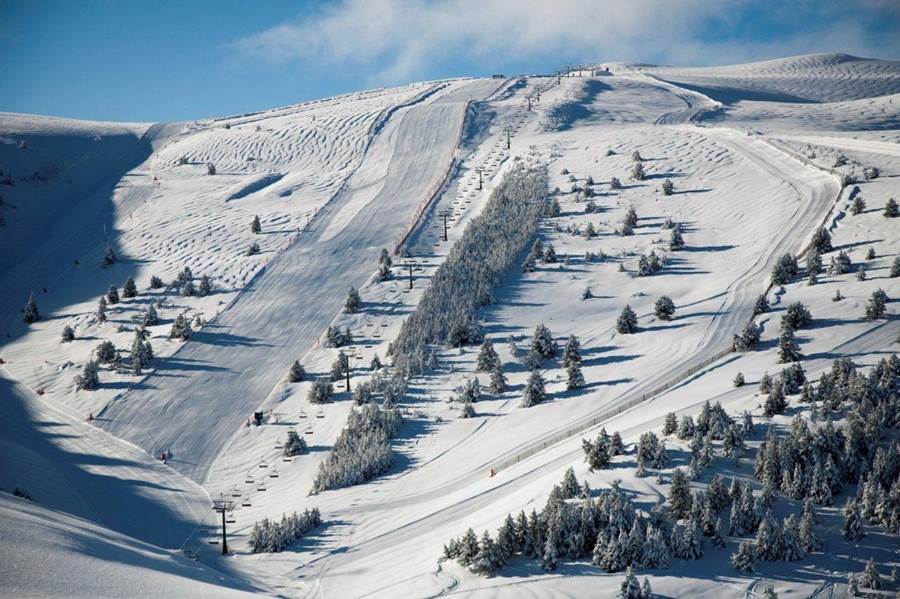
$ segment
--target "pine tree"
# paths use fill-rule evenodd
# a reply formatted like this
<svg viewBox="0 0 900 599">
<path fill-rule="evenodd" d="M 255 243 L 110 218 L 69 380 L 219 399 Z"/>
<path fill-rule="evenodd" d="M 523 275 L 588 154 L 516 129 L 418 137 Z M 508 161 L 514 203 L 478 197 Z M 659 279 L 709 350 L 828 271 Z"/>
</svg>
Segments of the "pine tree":
<svg viewBox="0 0 900 599">
<path fill-rule="evenodd" d="M 585 382 L 579 362 L 571 362 L 567 369 L 567 390 L 571 391 L 574 390 L 579 389 L 584 386 Z"/>
<path fill-rule="evenodd" d="M 172 339 L 178 339 L 182 341 L 187 341 L 193 333 L 193 330 L 189 321 L 183 314 L 179 314 L 172 326 L 169 336 Z"/>
<path fill-rule="evenodd" d="M 865 316 L 867 320 L 874 320 L 884 318 L 886 313 L 886 304 L 889 299 L 887 295 L 881 288 L 873 292 L 865 308 Z"/>
<path fill-rule="evenodd" d="M 883 583 L 876 566 L 874 559 L 870 557 L 867 562 L 863 573 L 859 579 L 859 587 L 875 590 L 882 589 Z"/>
<path fill-rule="evenodd" d="M 744 386 L 745 382 L 745 378 L 742 372 L 738 372 L 733 380 L 734 387 L 738 388 Z"/>
<path fill-rule="evenodd" d="M 292 383 L 296 383 L 301 382 L 305 380 L 306 374 L 304 369 L 297 359 L 295 360 L 291 366 L 288 375 L 288 381 Z"/>
<path fill-rule="evenodd" d="M 781 533 L 782 541 L 782 549 L 785 561 L 794 561 L 802 559 L 805 554 L 800 535 L 799 521 L 796 515 L 792 514 L 783 521 Z"/>
<path fill-rule="evenodd" d="M 787 406 L 787 401 L 785 396 L 783 384 L 778 383 L 773 385 L 772 389 L 768 395 L 764 403 L 764 414 L 768 417 L 783 413 Z"/>
<path fill-rule="evenodd" d="M 796 340 L 793 328 L 789 326 L 783 326 L 779 338 L 779 363 L 785 363 L 796 362 L 801 359 L 801 355 L 799 351 L 799 345 Z"/>
<path fill-rule="evenodd" d="M 129 277 L 123 286 L 122 297 L 125 298 L 135 298 L 138 294 L 138 290 L 134 280 L 132 277 Z"/>
<path fill-rule="evenodd" d="M 478 540 L 472 528 L 469 528 L 460 541 L 459 545 L 457 561 L 463 566 L 467 567 L 471 564 L 478 554 L 479 550 Z"/>
<path fill-rule="evenodd" d="M 866 203 L 861 195 L 857 194 L 851 204 L 850 210 L 852 215 L 858 215 L 865 211 L 866 207 Z"/>
<path fill-rule="evenodd" d="M 675 433 L 677 429 L 677 420 L 676 416 L 674 412 L 670 412 L 666 414 L 662 431 L 662 434 L 667 436 Z"/>
<path fill-rule="evenodd" d="M 287 437 L 282 449 L 283 456 L 288 457 L 292 457 L 307 452 L 307 446 L 306 441 L 294 430 L 292 429 L 287 431 Z"/>
<path fill-rule="evenodd" d="M 572 333 L 567 340 L 563 350 L 562 359 L 562 363 L 563 367 L 567 367 L 574 362 L 579 363 L 581 362 L 580 349 L 580 343 L 577 337 Z"/>
<path fill-rule="evenodd" d="M 774 589 L 774 585 L 767 585 L 764 590 L 762 595 L 762 599 L 778 599 L 778 596 Z"/>
<path fill-rule="evenodd" d="M 201 297 L 205 297 L 209 295 L 213 292 L 213 288 L 211 279 L 208 275 L 204 274 L 201 279 L 198 289 L 198 295 Z"/>
<path fill-rule="evenodd" d="M 542 358 L 549 359 L 555 357 L 558 347 L 549 330 L 545 325 L 539 324 L 535 329 L 530 349 L 534 353 L 541 356 Z"/>
<path fill-rule="evenodd" d="M 356 313 L 359 309 L 361 301 L 359 293 L 356 288 L 351 286 L 349 289 L 347 298 L 344 305 L 344 313 L 349 314 Z"/>
<path fill-rule="evenodd" d="M 617 320 L 616 329 L 619 334 L 632 334 L 637 332 L 637 316 L 630 306 L 626 304 Z"/>
<path fill-rule="evenodd" d="M 144 367 L 149 365 L 149 359 L 146 355 L 144 343 L 144 336 L 142 331 L 135 331 L 135 337 L 130 351 L 132 372 L 137 375 L 141 374 Z"/>
<path fill-rule="evenodd" d="M 261 223 L 258 215 L 255 215 L 251 223 L 251 232 L 255 234 L 261 233 Z"/>
<path fill-rule="evenodd" d="M 485 337 L 479 352 L 476 369 L 482 372 L 490 372 L 500 365 L 500 359 L 490 339 Z"/>
<path fill-rule="evenodd" d="M 738 551 L 731 556 L 730 561 L 735 570 L 741 573 L 752 573 L 755 569 L 755 562 L 756 550 L 752 543 L 748 541 L 742 541 L 739 546 Z"/>
<path fill-rule="evenodd" d="M 808 510 L 804 505 L 804 510 L 801 517 L 798 534 L 801 548 L 807 553 L 817 551 L 823 546 L 815 531 L 815 517 L 810 502 Z"/>
<path fill-rule="evenodd" d="M 520 407 L 528 408 L 546 401 L 545 383 L 539 371 L 536 369 L 532 370 L 526 383 Z"/>
<path fill-rule="evenodd" d="M 547 535 L 543 548 L 542 555 L 542 568 L 546 571 L 554 571 L 558 566 L 563 538 L 562 540 L 562 525 L 559 513 L 555 513 L 550 518 Z"/>
<path fill-rule="evenodd" d="M 900 208 L 894 198 L 890 198 L 887 202 L 884 209 L 883 214 L 884 218 L 895 218 L 900 216 Z"/>
<path fill-rule="evenodd" d="M 96 312 L 96 316 L 99 323 L 104 323 L 108 320 L 106 314 L 107 302 L 105 296 L 101 296 L 98 302 L 98 306 Z"/>
<path fill-rule="evenodd" d="M 646 577 L 644 577 L 641 588 L 641 599 L 653 599 L 653 594 L 649 579 Z"/>
<path fill-rule="evenodd" d="M 24 322 L 30 324 L 40 320 L 40 314 L 34 293 L 32 292 L 23 310 L 23 318 Z"/>
<path fill-rule="evenodd" d="M 627 568 L 625 577 L 620 586 L 619 592 L 617 596 L 618 599 L 642 599 L 643 594 L 637 578 L 634 574 L 630 564 Z"/>
<path fill-rule="evenodd" d="M 815 248 L 820 255 L 832 251 L 831 234 L 823 227 L 819 227 L 814 234 L 811 243 L 811 247 Z"/>
<path fill-rule="evenodd" d="M 502 369 L 502 364 L 498 361 L 490 371 L 490 383 L 489 388 L 492 394 L 503 394 L 507 389 L 507 382 Z"/>
<path fill-rule="evenodd" d="M 109 304 L 115 304 L 119 302 L 119 296 L 117 288 L 113 284 L 108 290 L 106 297 Z"/>
<path fill-rule="evenodd" d="M 184 297 L 193 297 L 197 295 L 197 290 L 192 279 L 187 279 L 183 284 L 181 288 L 181 292 Z"/>
<path fill-rule="evenodd" d="M 61 337 L 61 341 L 65 343 L 75 340 L 75 333 L 73 328 L 69 325 L 65 325 L 62 331 Z"/>
<path fill-rule="evenodd" d="M 159 324 L 159 317 L 155 306 L 151 303 L 146 310 L 143 315 L 141 321 L 144 326 L 154 326 Z"/>
<path fill-rule="evenodd" d="M 676 468 L 673 472 L 669 495 L 670 511 L 675 519 L 680 519 L 686 516 L 690 508 L 692 501 L 688 480 L 684 473 L 680 468 Z"/>
<path fill-rule="evenodd" d="M 854 499 L 850 499 L 845 506 L 843 511 L 844 517 L 841 530 L 843 536 L 849 540 L 857 540 L 865 536 L 862 519 L 859 508 L 858 502 Z"/>
<path fill-rule="evenodd" d="M 116 255 L 111 247 L 107 246 L 105 253 L 103 262 L 104 266 L 109 266 L 117 262 L 117 258 Z"/>
<path fill-rule="evenodd" d="M 682 234 L 680 228 L 677 226 L 671 229 L 669 245 L 669 251 L 677 251 L 682 250 L 685 246 L 685 242 Z"/>
<path fill-rule="evenodd" d="M 667 296 L 662 296 L 655 302 L 655 315 L 661 320 L 667 321 L 671 320 L 675 312 L 675 306 L 672 300 Z"/>
<path fill-rule="evenodd" d="M 765 313 L 769 311 L 770 307 L 768 300 L 765 294 L 758 295 L 758 297 L 754 305 L 754 316 L 759 315 Z"/>
<path fill-rule="evenodd" d="M 150 279 L 150 289 L 161 289 L 164 285 L 163 281 L 156 275 L 152 275 Z"/>
<path fill-rule="evenodd" d="M 76 377 L 76 388 L 79 390 L 84 390 L 91 391 L 99 388 L 99 372 L 97 364 L 94 360 L 89 360 L 84 366 L 81 374 Z"/>
<path fill-rule="evenodd" d="M 484 531 L 479 546 L 478 550 L 469 567 L 470 571 L 477 574 L 486 575 L 490 575 L 495 569 L 500 561 L 495 544 L 488 531 Z"/>
<path fill-rule="evenodd" d="M 659 529 L 651 526 L 646 533 L 642 556 L 640 560 L 641 564 L 648 568 L 657 569 L 664 569 L 670 566 L 671 555 L 662 533 Z"/>
</svg>

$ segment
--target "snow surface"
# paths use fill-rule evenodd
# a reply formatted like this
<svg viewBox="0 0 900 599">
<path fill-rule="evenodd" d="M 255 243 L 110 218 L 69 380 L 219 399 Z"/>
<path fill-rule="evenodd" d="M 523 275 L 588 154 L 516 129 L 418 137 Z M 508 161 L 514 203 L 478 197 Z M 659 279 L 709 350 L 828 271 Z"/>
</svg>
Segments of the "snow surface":
<svg viewBox="0 0 900 599">
<path fill-rule="evenodd" d="M 210 595 L 246 591 L 317 597 L 533 596 L 540 597 L 613 596 L 621 580 L 585 562 L 544 573 L 534 561 L 519 560 L 487 580 L 440 559 L 441 545 L 470 527 L 495 529 L 508 512 L 541 507 L 569 465 L 595 489 L 619 479 L 644 508 L 663 500 L 668 485 L 635 476 L 633 462 L 589 474 L 579 444 L 602 425 L 633 443 L 642 432 L 660 428 L 665 412 L 696 413 L 705 400 L 720 401 L 729 412 L 760 409 L 755 385 L 764 371 L 776 372 L 777 319 L 787 303 L 807 303 L 817 323 L 799 336 L 806 371 L 813 379 L 841 355 L 867 367 L 897 348 L 896 301 L 886 322 L 861 320 L 864 303 L 877 287 L 897 298 L 900 284 L 885 273 L 900 250 L 900 228 L 879 213 L 888 197 L 897 196 L 899 62 L 817 54 L 748 65 L 695 69 L 616 64 L 595 76 L 443 81 L 355 94 L 248 115 L 167 125 L 122 125 L 0 114 L 0 159 L 16 186 L 0 186 L 3 214 L 0 316 L 3 325 L 0 488 L 26 488 L 35 504 L 5 497 L 0 546 L 28 549 L 8 560 L 17 573 L 0 581 L 0 594 L 46 596 L 74 587 L 82 595 Z M 346 393 L 321 408 L 305 400 L 310 383 L 288 384 L 283 377 L 296 358 L 314 375 L 326 373 L 338 352 L 318 342 L 329 323 L 353 329 L 353 384 L 366 380 L 371 356 L 386 357 L 386 348 L 470 218 L 478 214 L 505 170 L 520 160 L 548 163 L 563 212 L 540 230 L 561 260 L 527 275 L 512 271 L 481 318 L 504 363 L 512 390 L 477 402 L 475 419 L 461 419 L 449 398 L 473 372 L 477 348 L 442 352 L 438 370 L 413 380 L 392 471 L 368 484 L 307 496 L 316 469 L 342 428 L 351 403 Z M 671 570 L 642 572 L 663 596 L 745 597 L 772 582 L 782 597 L 841 596 L 848 576 L 874 554 L 884 574 L 897 564 L 896 538 L 871 534 L 859 548 L 831 533 L 824 552 L 792 564 L 765 564 L 756 575 L 738 575 L 727 562 L 738 540 L 696 562 L 675 561 Z M 813 288 L 800 281 L 771 296 L 774 310 L 757 320 L 765 327 L 761 351 L 729 354 L 731 335 L 744 325 L 778 255 L 801 251 L 820 224 L 870 273 L 862 283 L 852 275 L 823 276 Z M 540 322 L 561 341 L 572 332 L 582 341 L 586 389 L 567 393 L 559 364 L 546 365 L 550 402 L 528 409 L 517 407 L 527 371 L 510 353 L 506 340 L 515 335 L 520 350 Z M 99 341 L 110 338 L 127 355 L 137 317 L 151 300 L 163 300 L 161 325 L 149 327 L 157 361 L 143 377 L 102 369 L 100 391 L 74 391 L 73 378 Z M 326 524 L 283 553 L 251 555 L 246 536 L 256 520 L 316 505 Z M 205 299 L 146 289 L 152 273 L 169 281 L 185 266 L 212 277 L 217 291 Z M 209 499 L 222 493 L 242 499 L 230 528 L 233 556 L 219 557 Z M 392 280 L 375 281 L 378 252 L 405 240 L 411 252 L 413 289 L 407 290 L 407 267 L 397 266 Z M 838 177 L 875 164 L 883 176 L 859 184 L 870 210 L 853 217 Z M 111 307 L 108 324 L 92 316 L 99 295 L 133 275 L 142 294 Z M 180 312 L 208 321 L 188 343 L 167 340 L 170 323 Z M 291 427 L 308 439 L 310 452 L 285 461 L 277 448 Z M 592 176 L 599 210 L 587 215 L 563 167 L 582 185 Z M 669 261 L 651 277 L 634 277 L 638 256 L 653 249 Z M 626 302 L 639 314 L 639 334 L 616 335 L 614 321 Z M 667 252 L 666 217 L 684 224 L 685 251 Z M 19 310 L 33 289 L 45 318 L 23 326 Z M 656 321 L 652 304 L 665 293 L 677 304 L 675 321 Z M 349 286 L 359 287 L 364 304 L 359 314 L 338 314 Z M 613 233 L 630 205 L 641 217 L 633 237 Z M 628 181 L 633 149 L 645 157 L 646 181 Z M 590 240 L 564 231 L 591 221 L 599 234 Z M 113 267 L 100 267 L 107 243 L 121 258 Z M 58 342 L 63 324 L 76 328 L 76 342 Z M 245 426 L 250 414 L 264 409 L 266 425 Z M 169 552 L 175 548 L 199 555 L 200 566 Z M 64 563 L 79 575 L 48 571 L 47 563 Z M 730 381 L 741 370 L 749 385 L 735 390 Z M 676 185 L 672 197 L 659 192 L 666 177 Z M 442 212 L 449 213 L 448 241 L 442 241 Z M 260 256 L 243 255 L 254 240 L 263 247 Z M 262 235 L 249 231 L 254 214 L 262 220 Z M 838 153 L 852 160 L 846 167 L 831 168 Z M 165 449 L 174 456 L 166 466 L 153 457 Z M 748 471 L 722 466 L 728 476 L 748 477 Z M 612 191 L 609 178 L 620 178 L 625 189 Z M 827 508 L 822 517 L 837 520 L 839 508 Z M 587 262 L 587 250 L 607 257 Z M 830 301 L 838 287 L 846 299 Z"/>
</svg>

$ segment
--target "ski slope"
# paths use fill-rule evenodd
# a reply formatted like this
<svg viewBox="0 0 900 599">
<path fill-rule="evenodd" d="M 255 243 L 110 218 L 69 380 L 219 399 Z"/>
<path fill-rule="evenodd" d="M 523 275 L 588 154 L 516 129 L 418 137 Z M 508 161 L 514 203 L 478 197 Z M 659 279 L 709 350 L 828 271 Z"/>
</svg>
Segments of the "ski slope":
<svg viewBox="0 0 900 599">
<path fill-rule="evenodd" d="M 696 414 L 704 401 L 721 401 L 728 412 L 759 411 L 758 379 L 777 372 L 778 319 L 787 304 L 803 300 L 816 322 L 799 336 L 806 372 L 813 379 L 843 355 L 866 367 L 897 349 L 896 301 L 889 303 L 890 319 L 870 323 L 859 317 L 877 287 L 898 298 L 900 283 L 885 276 L 900 247 L 897 225 L 879 213 L 888 197 L 897 196 L 898 62 L 815 55 L 747 65 L 696 69 L 617 64 L 596 75 L 449 80 L 356 94 L 240 116 L 165 125 L 91 124 L 16 115 L 0 117 L 1 156 L 17 156 L 17 186 L 0 192 L 22 205 L 32 190 L 43 203 L 25 216 L 0 206 L 8 224 L 46 236 L 0 273 L 0 321 L 5 325 L 0 416 L 0 489 L 25 488 L 35 503 L 0 498 L 9 524 L 0 528 L 0 545 L 20 544 L 30 552 L 12 560 L 17 586 L 0 583 L 0 594 L 53 595 L 70 576 L 80 592 L 103 595 L 92 579 L 116 576 L 109 597 L 163 587 L 169 596 L 255 593 L 295 597 L 534 597 L 613 596 L 622 579 L 585 562 L 567 562 L 551 574 L 523 558 L 489 579 L 440 559 L 442 545 L 468 528 L 495 530 L 509 511 L 540 509 L 568 466 L 595 488 L 619 482 L 645 510 L 666 498 L 667 483 L 636 476 L 630 456 L 609 470 L 588 473 L 580 442 L 604 427 L 633 444 L 644 431 L 660 429 L 664 413 Z M 540 238 L 555 247 L 559 260 L 528 273 L 512 270 L 479 317 L 502 359 L 511 390 L 476 402 L 476 418 L 462 419 L 450 399 L 475 372 L 476 347 L 440 351 L 438 369 L 414 379 L 400 405 L 405 417 L 391 471 L 363 485 L 307 496 L 315 472 L 341 430 L 352 403 L 340 387 L 334 403 L 313 407 L 305 398 L 310 383 L 287 384 L 283 377 L 297 358 L 314 377 L 325 374 L 338 351 L 319 342 L 329 323 L 353 329 L 354 385 L 368 379 L 370 358 L 386 359 L 386 347 L 471 218 L 479 214 L 504 171 L 519 162 L 547 164 L 563 213 L 541 227 Z M 889 535 L 871 538 L 863 553 L 829 532 L 828 553 L 739 575 L 727 562 L 738 540 L 696 562 L 674 561 L 670 570 L 644 572 L 663 596 L 746 597 L 772 582 L 783 596 L 838 596 L 871 552 L 886 569 L 897 564 Z M 801 252 L 821 224 L 870 276 L 825 275 L 811 288 L 802 280 L 769 292 L 774 309 L 757 320 L 764 329 L 759 352 L 730 353 L 731 336 L 746 323 L 778 256 Z M 567 392 L 564 369 L 551 360 L 543 368 L 550 400 L 529 409 L 517 407 L 528 371 L 507 344 L 512 338 L 521 352 L 537 324 L 546 324 L 561 344 L 570 333 L 581 338 L 586 388 Z M 73 379 L 100 340 L 110 339 L 127 355 L 136 318 L 150 301 L 161 301 L 162 323 L 149 329 L 157 360 L 142 377 L 103 368 L 98 392 L 74 391 Z M 246 542 L 254 521 L 316 506 L 326 523 L 284 553 L 251 555 Z M 233 492 L 247 499 L 230 526 L 232 556 L 218 556 L 209 497 Z M 146 287 L 152 273 L 169 281 L 185 266 L 214 278 L 215 293 L 204 299 Z M 25 180 L 35 161 L 17 145 L 24 137 L 46 165 L 81 156 L 74 183 Z M 393 249 L 403 239 L 415 257 L 408 292 L 404 266 L 387 282 L 373 278 L 381 248 Z M 109 323 L 97 323 L 93 313 L 98 295 L 134 275 L 142 294 L 111 307 Z M 839 178 L 875 164 L 883 176 L 858 183 L 870 209 L 852 216 Z M 287 429 L 307 429 L 310 452 L 282 462 L 279 448 Z M 166 339 L 174 316 L 182 313 L 205 322 L 186 344 Z M 663 270 L 649 277 L 636 277 L 638 257 L 652 249 L 667 260 Z M 33 288 L 45 318 L 26 328 L 17 312 Z M 639 314 L 638 334 L 616 334 L 614 322 L 626 302 Z M 682 223 L 687 249 L 670 253 L 665 218 Z M 678 307 L 672 322 L 657 320 L 652 305 L 665 293 Z M 86 150 L 87 140 L 122 160 L 103 170 Z M 339 314 L 350 285 L 361 289 L 361 313 Z M 640 216 L 633 237 L 615 232 L 630 205 Z M 643 154 L 647 179 L 629 180 L 634 150 Z M 98 266 L 108 242 L 123 258 L 108 268 Z M 46 558 L 74 568 L 41 579 Z M 577 191 L 594 179 L 593 213 Z M 76 327 L 76 342 L 58 343 L 63 323 Z M 244 426 L 258 408 L 270 415 L 266 425 Z M 199 565 L 170 552 L 180 547 L 199 553 Z M 749 468 L 722 465 L 728 476 L 747 477 Z M 821 510 L 828 523 L 839 519 L 839 506 Z M 659 192 L 665 178 L 676 185 L 671 197 Z M 254 214 L 263 222 L 260 236 L 249 231 Z M 831 167 L 838 153 L 851 158 L 847 167 Z M 745 388 L 730 383 L 738 370 L 748 378 Z M 670 448 L 686 454 L 687 443 L 670 438 Z M 252 241 L 263 247 L 258 256 L 243 255 Z M 598 232 L 590 239 L 579 233 L 589 221 Z M 172 456 L 166 466 L 154 458 L 164 449 Z M 449 241 L 441 240 L 446 210 Z M 789 415 L 771 421 L 787 428 Z"/>
</svg>

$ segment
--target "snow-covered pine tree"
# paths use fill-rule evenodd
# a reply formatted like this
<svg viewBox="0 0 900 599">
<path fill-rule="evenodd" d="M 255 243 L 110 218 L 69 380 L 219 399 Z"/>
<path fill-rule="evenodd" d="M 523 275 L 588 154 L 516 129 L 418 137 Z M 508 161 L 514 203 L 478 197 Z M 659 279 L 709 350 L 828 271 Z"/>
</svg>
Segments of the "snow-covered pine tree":
<svg viewBox="0 0 900 599">
<path fill-rule="evenodd" d="M 841 529 L 842 535 L 849 540 L 857 540 L 865 536 L 862 518 L 860 512 L 858 501 L 855 499 L 850 499 L 845 506 L 843 512 L 844 518 Z"/>
<path fill-rule="evenodd" d="M 637 316 L 630 306 L 626 305 L 618 317 L 616 325 L 616 329 L 619 334 L 632 334 L 637 332 L 638 328 Z"/>
<path fill-rule="evenodd" d="M 850 210 L 851 214 L 855 216 L 860 214 L 865 211 L 866 207 L 866 202 L 860 194 L 857 194 L 854 198 L 851 204 Z"/>
<path fill-rule="evenodd" d="M 261 223 L 258 215 L 255 215 L 251 222 L 251 232 L 255 234 L 261 233 Z"/>
<path fill-rule="evenodd" d="M 667 436 L 675 433 L 677 429 L 677 418 L 674 412 L 670 412 L 666 414 L 662 431 L 662 434 Z"/>
<path fill-rule="evenodd" d="M 552 514 L 549 520 L 547 533 L 547 537 L 544 543 L 542 554 L 542 568 L 546 571 L 553 571 L 558 567 L 563 540 L 562 536 L 563 532 L 560 514 L 557 512 Z"/>
<path fill-rule="evenodd" d="M 814 234 L 811 243 L 811 247 L 815 249 L 820 255 L 832 251 L 831 234 L 823 227 L 819 227 Z"/>
<path fill-rule="evenodd" d="M 781 532 L 781 541 L 783 558 L 787 561 L 794 561 L 802 559 L 805 555 L 800 537 L 799 525 L 799 521 L 795 514 L 790 514 L 783 522 Z"/>
<path fill-rule="evenodd" d="M 762 599 L 778 599 L 778 596 L 774 589 L 774 585 L 767 585 L 764 589 L 762 596 Z"/>
<path fill-rule="evenodd" d="M 530 349 L 535 353 L 546 359 L 554 358 L 558 350 L 558 346 L 548 328 L 544 324 L 539 324 L 535 329 Z"/>
<path fill-rule="evenodd" d="M 94 360 L 88 360 L 84 366 L 81 374 L 75 377 L 76 387 L 79 390 L 84 390 L 91 391 L 99 388 L 99 372 L 97 364 Z"/>
<path fill-rule="evenodd" d="M 356 313 L 359 309 L 361 302 L 360 296 L 358 290 L 352 286 L 349 289 L 347 298 L 344 305 L 344 313 L 349 314 Z"/>
<path fill-rule="evenodd" d="M 769 302 L 765 294 L 760 294 L 757 299 L 754 305 L 754 310 L 753 312 L 754 316 L 762 314 L 768 312 L 770 308 Z"/>
<path fill-rule="evenodd" d="M 531 372 L 525 386 L 520 406 L 526 408 L 542 403 L 546 400 L 545 384 L 543 378 L 538 370 L 534 368 Z"/>
<path fill-rule="evenodd" d="M 778 260 L 775 265 L 771 274 L 771 280 L 774 285 L 785 285 L 791 282 L 794 277 L 799 273 L 799 267 L 796 258 L 791 254 L 783 254 Z"/>
<path fill-rule="evenodd" d="M 129 277 L 123 286 L 122 297 L 125 298 L 135 298 L 138 294 L 138 290 L 135 282 L 133 278 Z"/>
<path fill-rule="evenodd" d="M 669 251 L 678 251 L 684 249 L 685 243 L 683 236 L 681 232 L 680 227 L 676 226 L 671 229 L 669 245 Z"/>
<path fill-rule="evenodd" d="M 889 273 L 889 278 L 895 278 L 900 277 L 900 256 L 897 256 L 893 261 L 890 268 Z"/>
<path fill-rule="evenodd" d="M 288 430 L 286 440 L 282 448 L 282 454 L 286 457 L 291 457 L 307 452 L 307 443 L 294 429 Z"/>
<path fill-rule="evenodd" d="M 693 437 L 695 432 L 695 427 L 693 419 L 690 415 L 683 415 L 680 421 L 676 433 L 677 438 L 684 440 Z"/>
<path fill-rule="evenodd" d="M 786 363 L 797 362 L 802 358 L 799 350 L 799 345 L 796 339 L 793 328 L 789 326 L 785 326 L 785 322 L 783 319 L 779 340 L 779 347 L 778 354 L 780 363 Z"/>
<path fill-rule="evenodd" d="M 886 218 L 895 218 L 900 216 L 900 207 L 898 207 L 898 204 L 894 198 L 889 198 L 885 205 L 883 216 Z"/>
<path fill-rule="evenodd" d="M 98 306 L 96 312 L 96 318 L 99 323 L 105 323 L 107 320 L 106 312 L 107 306 L 107 302 L 105 296 L 101 296 L 98 301 Z"/>
<path fill-rule="evenodd" d="M 568 367 L 571 363 L 576 362 L 580 364 L 581 360 L 580 351 L 580 340 L 572 333 L 568 338 L 564 347 L 562 355 L 562 367 Z"/>
<path fill-rule="evenodd" d="M 733 554 L 730 559 L 732 565 L 738 573 L 750 573 L 754 572 L 756 563 L 756 549 L 750 541 L 744 541 L 739 544 L 738 551 Z"/>
<path fill-rule="evenodd" d="M 865 316 L 866 320 L 875 320 L 884 318 L 886 313 L 886 305 L 889 300 L 888 295 L 880 288 L 873 292 L 865 307 Z"/>
<path fill-rule="evenodd" d="M 75 340 L 75 333 L 73 328 L 69 325 L 65 325 L 62 331 L 61 338 L 62 343 L 70 342 Z"/>
<path fill-rule="evenodd" d="M 631 564 L 627 568 L 625 577 L 621 583 L 619 592 L 617 595 L 617 599 L 642 599 L 643 595 L 640 583 L 634 574 Z"/>
<path fill-rule="evenodd" d="M 169 335 L 170 339 L 178 339 L 182 341 L 187 341 L 193 333 L 193 330 L 190 323 L 184 314 L 179 314 L 173 324 Z"/>
<path fill-rule="evenodd" d="M 668 499 L 670 504 L 670 510 L 675 520 L 680 519 L 685 517 L 690 509 L 692 501 L 688 479 L 681 468 L 676 468 L 673 472 L 670 490 Z"/>
<path fill-rule="evenodd" d="M 655 302 L 655 315 L 661 320 L 667 321 L 671 320 L 676 308 L 673 301 L 667 296 L 662 296 Z"/>
<path fill-rule="evenodd" d="M 572 361 L 566 369 L 567 373 L 567 384 L 566 388 L 570 391 L 579 389 L 583 387 L 585 383 L 584 377 L 582 373 L 580 363 L 576 361 Z"/>
<path fill-rule="evenodd" d="M 292 383 L 296 383 L 301 382 L 305 380 L 306 374 L 304 369 L 298 360 L 295 360 L 292 364 L 289 371 L 288 376 L 288 381 Z"/>
<path fill-rule="evenodd" d="M 868 589 L 877 590 L 881 589 L 883 585 L 883 582 L 879 573 L 878 572 L 874 559 L 870 557 L 867 562 L 864 570 L 862 574 L 859 578 L 859 587 Z"/>
<path fill-rule="evenodd" d="M 112 284 L 107 291 L 106 298 L 109 304 L 115 304 L 119 302 L 119 296 L 117 288 Z"/>
<path fill-rule="evenodd" d="M 485 337 L 480 348 L 477 360 L 476 369 L 477 371 L 486 372 L 492 372 L 497 366 L 501 365 L 500 359 L 491 341 L 488 337 Z"/>
<path fill-rule="evenodd" d="M 507 382 L 503 372 L 501 363 L 498 361 L 491 370 L 489 388 L 491 393 L 496 394 L 504 393 L 507 389 Z"/>
<path fill-rule="evenodd" d="M 488 531 L 484 530 L 479 545 L 478 551 L 469 566 L 470 571 L 474 573 L 486 576 L 492 574 L 499 564 L 500 561 L 495 544 Z"/>
</svg>

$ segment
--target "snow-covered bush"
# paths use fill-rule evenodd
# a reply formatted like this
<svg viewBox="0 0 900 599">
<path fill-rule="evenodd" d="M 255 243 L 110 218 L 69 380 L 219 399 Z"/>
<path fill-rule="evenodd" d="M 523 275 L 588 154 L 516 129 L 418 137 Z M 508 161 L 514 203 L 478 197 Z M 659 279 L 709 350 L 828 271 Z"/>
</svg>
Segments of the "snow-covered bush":
<svg viewBox="0 0 900 599">
<path fill-rule="evenodd" d="M 322 520 L 318 508 L 306 509 L 301 515 L 295 512 L 290 516 L 283 515 L 279 522 L 271 521 L 267 518 L 255 523 L 249 537 L 249 545 L 252 553 L 266 553 L 278 552 L 300 539 L 303 535 L 321 524 Z"/>
</svg>

